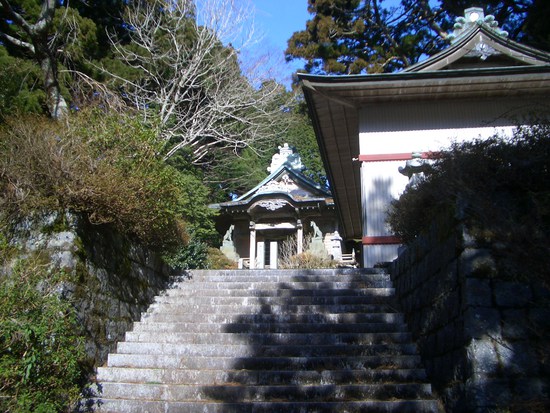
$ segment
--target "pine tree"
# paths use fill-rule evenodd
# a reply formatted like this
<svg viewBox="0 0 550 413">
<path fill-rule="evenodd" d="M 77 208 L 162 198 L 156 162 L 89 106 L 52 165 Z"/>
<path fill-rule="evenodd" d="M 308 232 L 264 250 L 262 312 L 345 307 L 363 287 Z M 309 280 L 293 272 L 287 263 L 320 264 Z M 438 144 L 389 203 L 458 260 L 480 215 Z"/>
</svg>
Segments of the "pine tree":
<svg viewBox="0 0 550 413">
<path fill-rule="evenodd" d="M 550 9 L 544 0 L 487 0 L 483 1 L 461 0 L 441 0 L 437 2 L 425 0 L 403 0 L 395 6 L 390 6 L 383 0 L 308 0 L 308 10 L 312 15 L 304 30 L 294 33 L 287 43 L 286 60 L 305 59 L 305 72 L 317 74 L 347 74 L 393 72 L 414 64 L 422 58 L 436 53 L 446 47 L 446 37 L 454 22 L 454 18 L 462 15 L 465 8 L 476 6 L 483 7 L 486 14 L 493 14 L 503 29 L 509 31 L 511 39 L 522 41 L 540 48 L 550 49 L 550 28 L 545 23 L 550 16 Z"/>
</svg>

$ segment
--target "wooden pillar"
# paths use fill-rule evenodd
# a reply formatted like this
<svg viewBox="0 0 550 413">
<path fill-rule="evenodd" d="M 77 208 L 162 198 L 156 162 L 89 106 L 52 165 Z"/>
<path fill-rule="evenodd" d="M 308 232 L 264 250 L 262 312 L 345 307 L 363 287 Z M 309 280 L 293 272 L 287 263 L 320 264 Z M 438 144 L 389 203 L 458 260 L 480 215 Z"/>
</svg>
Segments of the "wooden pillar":
<svg viewBox="0 0 550 413">
<path fill-rule="evenodd" d="M 270 260 L 269 265 L 270 269 L 277 269 L 278 267 L 278 242 L 276 241 L 271 241 L 269 246 L 270 250 Z"/>
<path fill-rule="evenodd" d="M 260 269 L 264 269 L 265 267 L 265 242 L 263 241 L 258 241 L 257 244 L 257 249 L 256 254 L 257 252 L 256 263 L 256 268 Z"/>
<path fill-rule="evenodd" d="M 255 269 L 256 267 L 256 235 L 255 224 L 252 220 L 249 225 L 250 231 L 250 243 L 249 264 L 249 268 L 251 269 Z"/>
</svg>

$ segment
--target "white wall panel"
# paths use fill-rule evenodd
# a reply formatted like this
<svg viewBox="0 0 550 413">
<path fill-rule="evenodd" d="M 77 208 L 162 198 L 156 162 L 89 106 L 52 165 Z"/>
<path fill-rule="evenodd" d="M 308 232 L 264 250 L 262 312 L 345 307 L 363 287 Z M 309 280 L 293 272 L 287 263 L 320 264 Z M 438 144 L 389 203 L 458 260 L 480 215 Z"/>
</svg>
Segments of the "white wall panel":
<svg viewBox="0 0 550 413">
<path fill-rule="evenodd" d="M 375 266 L 380 263 L 384 263 L 393 261 L 397 256 L 398 250 L 398 246 L 392 245 L 372 245 L 370 246 L 363 246 L 363 266 L 366 268 L 371 268 Z"/>
<path fill-rule="evenodd" d="M 490 127 L 461 128 L 443 129 L 421 130 L 411 130 L 392 132 L 364 132 L 360 133 L 360 154 L 364 155 L 375 154 L 386 154 L 436 151 L 447 148 L 453 142 L 461 142 L 481 138 L 486 138 L 492 136 L 497 133 L 504 133 L 510 136 L 514 127 Z"/>
<path fill-rule="evenodd" d="M 468 100 L 430 101 L 411 102 L 407 101 L 367 105 L 360 110 L 359 132 L 391 132 L 417 130 L 433 130 L 510 126 L 521 124 L 523 118 L 521 114 L 529 113 L 529 108 L 536 109 L 539 105 L 530 100 L 514 100 L 509 98 L 498 100 L 488 100 L 480 99 L 473 101 Z"/>
<path fill-rule="evenodd" d="M 359 155 L 400 154 L 419 152 L 435 152 L 448 147 L 453 142 L 460 142 L 489 137 L 497 133 L 511 135 L 515 125 L 522 123 L 519 113 L 526 113 L 526 108 L 534 103 L 524 100 L 480 100 L 473 101 L 460 100 L 452 101 L 396 102 L 389 104 L 373 104 L 360 109 L 359 118 Z M 398 198 L 408 184 L 408 179 L 399 173 L 398 168 L 405 165 L 406 161 L 386 161 L 382 162 L 363 162 L 361 167 L 363 236 L 382 236 L 391 235 L 385 221 L 388 208 L 392 199 Z M 363 250 L 364 266 L 370 267 L 379 262 L 391 261 L 396 257 L 398 245 L 364 245 Z"/>
<path fill-rule="evenodd" d="M 403 191 L 408 182 L 408 178 L 398 172 L 398 168 L 405 165 L 405 161 L 389 161 L 387 162 L 363 162 L 361 171 L 363 186 L 362 198 L 363 214 L 363 236 L 368 236 L 391 235 L 386 224 L 386 216 L 387 210 L 392 200 L 398 198 Z"/>
</svg>

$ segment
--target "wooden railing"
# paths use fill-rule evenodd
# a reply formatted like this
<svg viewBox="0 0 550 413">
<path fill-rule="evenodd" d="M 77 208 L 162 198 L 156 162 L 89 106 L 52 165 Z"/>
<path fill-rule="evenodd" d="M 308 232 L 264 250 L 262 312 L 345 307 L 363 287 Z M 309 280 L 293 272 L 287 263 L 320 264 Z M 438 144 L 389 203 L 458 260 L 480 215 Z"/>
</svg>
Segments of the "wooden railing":
<svg viewBox="0 0 550 413">
<path fill-rule="evenodd" d="M 355 255 L 355 251 L 353 248 L 352 253 L 348 254 L 342 254 L 341 258 L 338 262 L 338 266 L 343 267 L 357 267 L 358 265 Z"/>
<path fill-rule="evenodd" d="M 351 253 L 347 254 L 342 254 L 341 259 L 336 263 L 340 267 L 357 267 L 358 265 L 355 254 L 354 248 Z M 250 258 L 239 258 L 238 263 L 238 269 L 250 269 Z"/>
</svg>

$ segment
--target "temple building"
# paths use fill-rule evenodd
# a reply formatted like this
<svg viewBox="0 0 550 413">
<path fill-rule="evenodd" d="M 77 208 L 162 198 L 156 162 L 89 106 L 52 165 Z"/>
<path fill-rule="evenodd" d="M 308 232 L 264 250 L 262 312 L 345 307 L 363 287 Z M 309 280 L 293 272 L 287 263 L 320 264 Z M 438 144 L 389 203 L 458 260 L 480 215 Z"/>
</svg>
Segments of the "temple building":
<svg viewBox="0 0 550 413">
<path fill-rule="evenodd" d="M 389 231 L 386 222 L 386 215 L 390 202 L 402 193 L 409 180 L 411 168 L 406 167 L 407 161 L 429 158 L 451 143 L 492 136 L 496 133 L 510 135 L 516 126 L 530 123 L 529 115 L 535 113 L 548 119 L 550 88 L 550 54 L 511 41 L 492 16 L 485 16 L 483 9 L 474 7 L 466 10 L 456 21 L 449 48 L 400 72 L 394 73 L 339 76 L 299 75 L 336 205 L 340 234 L 345 240 L 362 239 L 362 266 L 369 267 L 392 260 L 396 257 L 400 240 Z"/>
<path fill-rule="evenodd" d="M 269 175 L 254 188 L 234 200 L 213 205 L 220 212 L 219 216 L 220 226 L 225 233 L 221 250 L 227 257 L 237 262 L 240 268 L 279 268 L 281 253 L 300 254 L 307 251 L 315 255 L 341 261 L 342 257 L 341 238 L 338 233 L 338 223 L 336 215 L 334 201 L 330 192 L 308 178 L 303 174 L 304 166 L 299 155 L 285 143 L 272 158 L 271 166 L 267 168 Z"/>
</svg>

